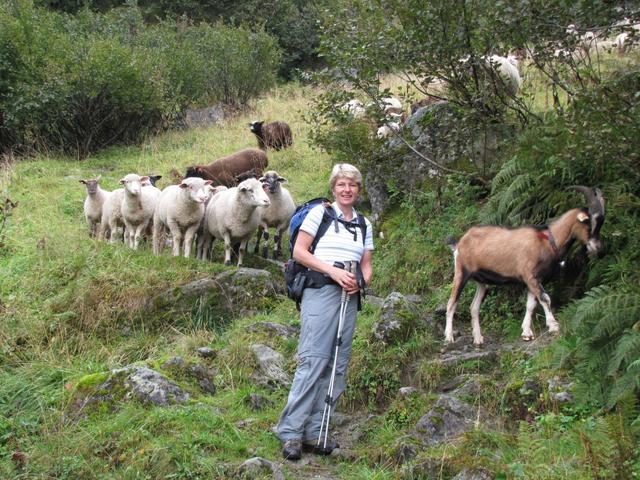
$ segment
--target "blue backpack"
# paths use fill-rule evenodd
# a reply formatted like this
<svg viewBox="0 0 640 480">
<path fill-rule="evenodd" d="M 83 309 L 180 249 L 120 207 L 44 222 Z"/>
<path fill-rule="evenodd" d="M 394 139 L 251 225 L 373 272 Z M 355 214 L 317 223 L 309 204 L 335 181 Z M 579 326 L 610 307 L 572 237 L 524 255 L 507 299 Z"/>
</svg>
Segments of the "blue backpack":
<svg viewBox="0 0 640 480">
<path fill-rule="evenodd" d="M 326 232 L 333 221 L 338 221 L 346 223 L 336 219 L 334 210 L 331 206 L 331 201 L 323 197 L 319 197 L 308 201 L 297 207 L 291 219 L 289 229 L 289 247 L 291 258 L 287 263 L 285 267 L 285 279 L 287 290 L 287 296 L 295 301 L 298 306 L 301 299 L 304 288 L 309 287 L 318 287 L 307 273 L 310 271 L 307 268 L 293 259 L 293 251 L 300 227 L 310 210 L 319 205 L 323 204 L 325 208 L 324 214 L 315 236 L 310 247 L 309 251 L 313 253 L 320 239 Z M 360 214 L 357 215 L 358 225 L 362 231 L 362 240 L 364 245 L 366 234 L 366 223 L 364 217 Z"/>
</svg>

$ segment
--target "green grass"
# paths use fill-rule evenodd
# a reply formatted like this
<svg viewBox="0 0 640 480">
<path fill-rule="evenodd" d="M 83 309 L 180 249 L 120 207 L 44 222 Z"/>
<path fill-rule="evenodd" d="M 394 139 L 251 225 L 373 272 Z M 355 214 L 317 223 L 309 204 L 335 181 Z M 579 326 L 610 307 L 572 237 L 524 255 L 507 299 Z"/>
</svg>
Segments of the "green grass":
<svg viewBox="0 0 640 480">
<path fill-rule="evenodd" d="M 169 319 L 153 317 L 144 306 L 149 298 L 176 285 L 224 271 L 220 245 L 213 263 L 171 257 L 168 251 L 155 258 L 147 245 L 135 252 L 120 245 L 106 245 L 88 238 L 82 212 L 85 189 L 77 180 L 102 175 L 104 189 L 117 188 L 119 178 L 130 172 L 162 174 L 161 187 L 171 183 L 171 169 L 183 172 L 186 166 L 210 161 L 256 143 L 247 125 L 252 119 L 285 120 L 293 127 L 294 147 L 280 152 L 269 152 L 269 167 L 284 175 L 297 202 L 328 193 L 328 176 L 333 161 L 326 153 L 313 149 L 306 140 L 309 127 L 302 119 L 314 90 L 293 84 L 276 88 L 245 111 L 216 126 L 167 133 L 135 146 L 113 148 L 85 160 L 40 156 L 3 165 L 0 192 L 20 203 L 9 220 L 0 261 L 0 478 L 152 478 L 230 478 L 242 462 L 253 455 L 280 461 L 279 443 L 269 430 L 276 423 L 288 392 L 282 389 L 271 392 L 255 386 L 248 378 L 255 367 L 250 344 L 264 343 L 284 354 L 289 374 L 295 370 L 296 342 L 248 329 L 251 324 L 264 321 L 300 325 L 294 303 L 283 298 L 253 316 L 218 321 L 196 304 L 191 314 Z M 422 452 L 405 466 L 391 460 L 399 438 L 406 436 L 433 402 L 432 389 L 458 373 L 487 373 L 479 400 L 492 411 L 505 413 L 518 382 L 531 377 L 548 378 L 554 374 L 549 351 L 532 359 L 506 355 L 495 365 L 468 363 L 450 372 L 433 361 L 441 342 L 441 332 L 421 318 L 447 301 L 452 274 L 451 253 L 442 240 L 449 234 L 459 235 L 478 220 L 478 192 L 464 181 L 453 178 L 443 188 L 442 209 L 437 211 L 435 195 L 427 189 L 409 202 L 398 205 L 378 229 L 385 236 L 376 240 L 373 291 L 383 297 L 392 291 L 422 294 L 420 313 L 408 336 L 387 347 L 374 340 L 372 330 L 380 312 L 367 304 L 359 317 L 347 388 L 339 409 L 364 416 L 374 414 L 354 448 L 356 460 L 319 459 L 319 465 L 341 478 L 364 479 L 420 478 L 420 461 L 436 461 L 444 479 L 466 466 L 482 466 L 505 478 L 590 478 L 596 468 L 604 478 L 614 478 L 605 462 L 617 460 L 612 447 L 615 431 L 577 412 L 561 411 L 544 399 L 536 404 L 534 425 L 511 424 L 506 432 L 476 430 L 458 442 Z M 125 402 L 75 417 L 69 413 L 77 391 L 94 387 L 106 377 L 108 370 L 134 363 L 156 366 L 175 356 L 202 362 L 193 353 L 200 346 L 211 346 L 218 354 L 210 363 L 217 392 L 207 396 L 178 374 L 174 380 L 192 393 L 192 400 L 185 405 L 160 408 Z M 500 339 L 516 339 L 524 309 L 523 291 L 491 294 L 483 308 L 483 331 Z M 469 287 L 461 299 L 455 328 L 470 332 L 468 305 L 473 293 Z M 252 392 L 267 398 L 265 410 L 252 412 L 247 400 Z M 417 395 L 400 399 L 397 388 L 414 384 L 423 390 Z M 274 266 L 250 255 L 247 265 L 274 270 Z M 283 464 L 286 478 L 298 478 L 300 471 Z M 525 463 L 533 445 L 544 453 Z M 593 451 L 589 458 L 585 441 Z"/>
</svg>

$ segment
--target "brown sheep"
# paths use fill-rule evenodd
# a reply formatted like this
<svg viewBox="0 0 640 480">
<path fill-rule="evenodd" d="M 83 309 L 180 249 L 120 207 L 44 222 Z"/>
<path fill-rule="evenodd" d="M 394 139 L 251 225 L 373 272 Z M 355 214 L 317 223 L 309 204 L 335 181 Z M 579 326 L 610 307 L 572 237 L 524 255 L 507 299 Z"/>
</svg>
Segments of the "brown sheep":
<svg viewBox="0 0 640 480">
<path fill-rule="evenodd" d="M 240 178 L 247 178 L 250 176 L 260 176 L 264 170 L 268 165 L 268 160 L 266 154 L 261 150 L 253 148 L 248 148 L 219 159 L 208 165 L 196 165 L 187 168 L 185 177 L 198 177 L 212 181 L 214 185 L 223 185 L 228 187 L 232 187 L 238 184 Z"/>
<path fill-rule="evenodd" d="M 291 129 L 287 123 L 282 121 L 276 121 L 263 125 L 265 121 L 254 121 L 249 124 L 251 130 L 256 136 L 258 140 L 259 149 L 266 150 L 270 148 L 277 150 L 291 146 L 293 142 Z"/>
</svg>

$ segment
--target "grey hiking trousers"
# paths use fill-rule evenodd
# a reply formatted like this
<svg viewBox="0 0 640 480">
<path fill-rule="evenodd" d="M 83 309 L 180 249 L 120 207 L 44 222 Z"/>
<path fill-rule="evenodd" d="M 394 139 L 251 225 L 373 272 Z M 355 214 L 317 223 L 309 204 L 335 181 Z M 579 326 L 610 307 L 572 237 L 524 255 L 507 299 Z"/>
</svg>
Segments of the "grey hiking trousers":
<svg viewBox="0 0 640 480">
<path fill-rule="evenodd" d="M 317 289 L 308 288 L 304 290 L 301 306 L 301 330 L 298 348 L 299 361 L 287 402 L 276 428 L 279 439 L 284 442 L 293 439 L 315 442 L 318 438 L 334 360 L 334 347 L 339 321 L 341 290 L 338 286 L 330 284 Z M 350 355 L 357 311 L 357 296 L 352 296 L 348 304 L 342 330 L 342 343 L 339 347 L 333 393 L 332 413 L 337 400 L 344 390 L 346 373 Z"/>
</svg>

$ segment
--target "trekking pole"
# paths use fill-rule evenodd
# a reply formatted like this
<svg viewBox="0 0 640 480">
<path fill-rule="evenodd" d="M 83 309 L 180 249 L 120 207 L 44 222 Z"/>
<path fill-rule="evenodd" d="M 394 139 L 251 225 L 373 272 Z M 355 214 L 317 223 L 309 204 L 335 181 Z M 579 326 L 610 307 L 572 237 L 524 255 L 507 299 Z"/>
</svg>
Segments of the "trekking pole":
<svg viewBox="0 0 640 480">
<path fill-rule="evenodd" d="M 339 348 L 342 342 L 342 330 L 347 308 L 351 295 L 347 294 L 346 289 L 342 289 L 338 328 L 335 341 L 333 365 L 327 394 L 325 398 L 325 403 L 320 430 L 316 446 L 319 447 L 324 429 L 324 435 L 323 450 L 326 451 L 327 446 L 328 434 L 333 398 L 333 393 L 338 355 Z M 356 267 L 356 262 L 346 262 L 345 269 L 351 273 L 355 273 Z"/>
</svg>

